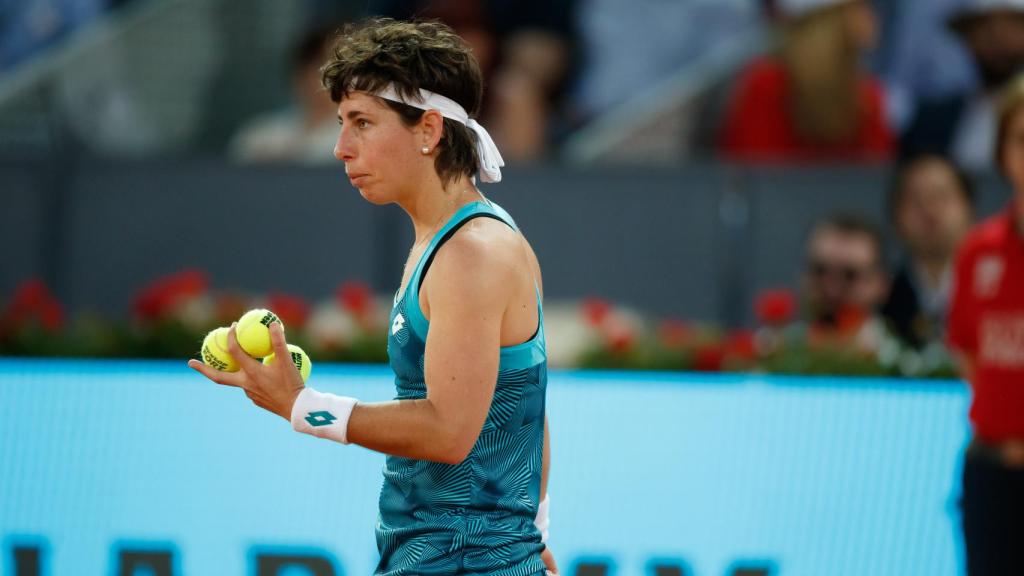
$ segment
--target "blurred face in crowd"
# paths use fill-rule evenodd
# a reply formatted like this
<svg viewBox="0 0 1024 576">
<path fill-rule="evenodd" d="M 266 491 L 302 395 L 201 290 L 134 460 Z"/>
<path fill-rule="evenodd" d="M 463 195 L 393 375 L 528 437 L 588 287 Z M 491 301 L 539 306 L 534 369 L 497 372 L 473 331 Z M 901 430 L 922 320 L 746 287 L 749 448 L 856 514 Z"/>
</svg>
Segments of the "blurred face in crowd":
<svg viewBox="0 0 1024 576">
<path fill-rule="evenodd" d="M 895 208 L 896 227 L 913 258 L 934 261 L 948 261 L 953 255 L 959 243 L 971 226 L 973 219 L 972 207 L 957 175 L 949 164 L 939 158 L 925 158 L 909 166 L 904 173 L 898 202 Z"/>
<path fill-rule="evenodd" d="M 885 277 L 881 269 L 879 250 L 870 236 L 861 232 L 844 231 L 830 226 L 822 226 L 815 230 L 810 237 L 807 249 L 807 259 L 803 282 L 806 295 L 816 319 L 826 319 L 845 309 L 871 311 L 881 304 L 887 290 Z"/>
<path fill-rule="evenodd" d="M 1018 72 L 1024 69 L 1024 14 L 1010 11 L 995 11 L 974 18 L 963 30 L 963 36 L 976 61 L 984 85 L 989 88 L 996 88 L 1005 84 Z"/>
<path fill-rule="evenodd" d="M 377 97 L 366 93 L 354 91 L 340 101 L 337 108 L 340 129 L 334 152 L 336 158 L 344 162 L 346 172 L 353 186 L 358 189 L 363 197 L 374 204 L 400 203 L 410 198 L 427 175 L 433 171 L 432 157 L 420 152 L 423 138 L 419 126 L 409 127 L 404 124 L 400 116 Z"/>
<path fill-rule="evenodd" d="M 879 33 L 878 21 L 873 8 L 867 1 L 858 0 L 846 6 L 846 17 L 849 36 L 860 50 L 865 51 L 872 50 L 877 46 Z"/>
</svg>

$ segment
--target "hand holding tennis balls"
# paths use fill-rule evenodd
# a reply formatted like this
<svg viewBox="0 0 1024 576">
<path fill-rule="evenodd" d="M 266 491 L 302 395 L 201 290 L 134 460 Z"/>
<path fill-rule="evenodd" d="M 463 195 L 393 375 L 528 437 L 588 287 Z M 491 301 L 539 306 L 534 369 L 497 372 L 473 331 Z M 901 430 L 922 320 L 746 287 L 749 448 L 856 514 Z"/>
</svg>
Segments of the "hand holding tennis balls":
<svg viewBox="0 0 1024 576">
<path fill-rule="evenodd" d="M 237 363 L 237 371 L 223 371 L 194 359 L 189 361 L 188 365 L 215 383 L 242 388 L 247 396 L 258 406 L 280 416 L 286 420 L 290 421 L 292 407 L 296 398 L 304 387 L 304 379 L 297 366 L 292 362 L 271 362 L 266 364 L 250 356 L 242 349 L 237 336 L 237 322 L 229 328 L 218 330 L 227 330 L 227 355 Z M 291 357 L 291 352 L 285 338 L 283 325 L 278 321 L 272 321 L 268 328 L 271 345 L 271 352 L 278 357 Z M 307 371 L 310 364 L 308 357 L 303 354 L 304 364 Z M 213 342 L 217 342 L 216 329 L 213 333 Z"/>
<path fill-rule="evenodd" d="M 245 313 L 236 324 L 235 330 L 239 345 L 245 353 L 254 358 L 263 358 L 272 354 L 272 345 L 269 326 L 274 322 L 281 322 L 277 315 L 266 309 L 254 309 Z M 228 352 L 228 343 L 227 338 L 228 328 L 222 327 L 210 332 L 204 341 L 201 350 L 201 355 L 204 363 L 218 370 L 231 372 L 238 371 L 239 367 L 238 363 Z"/>
</svg>

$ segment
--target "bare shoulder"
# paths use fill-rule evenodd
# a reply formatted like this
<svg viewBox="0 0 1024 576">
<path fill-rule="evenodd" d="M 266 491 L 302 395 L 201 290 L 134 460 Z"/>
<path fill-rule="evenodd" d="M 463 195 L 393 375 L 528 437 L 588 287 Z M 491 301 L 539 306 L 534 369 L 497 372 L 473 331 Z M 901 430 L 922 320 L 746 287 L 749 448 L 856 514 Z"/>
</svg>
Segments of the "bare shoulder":
<svg viewBox="0 0 1024 576">
<path fill-rule="evenodd" d="M 521 236 L 507 225 L 491 218 L 476 218 L 463 226 L 438 252 L 435 258 L 435 265 L 457 266 L 467 272 L 481 270 L 493 273 L 512 266 L 521 255 Z"/>
<path fill-rule="evenodd" d="M 493 297 L 503 293 L 518 270 L 522 254 L 521 236 L 502 222 L 488 218 L 477 218 L 467 223 L 438 250 L 427 279 L 430 284 L 444 287 L 445 291 L 452 290 L 465 296 L 468 291 L 484 289 Z"/>
</svg>

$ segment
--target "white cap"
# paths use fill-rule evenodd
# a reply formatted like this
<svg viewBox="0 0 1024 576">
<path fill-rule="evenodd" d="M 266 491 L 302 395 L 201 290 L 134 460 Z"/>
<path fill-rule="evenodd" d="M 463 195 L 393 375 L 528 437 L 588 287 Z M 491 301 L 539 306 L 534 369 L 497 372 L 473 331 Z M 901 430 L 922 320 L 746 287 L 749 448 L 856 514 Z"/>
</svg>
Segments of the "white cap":
<svg viewBox="0 0 1024 576">
<path fill-rule="evenodd" d="M 958 30 L 969 21 L 974 18 L 993 12 L 1000 11 L 1014 11 L 1024 13 L 1024 0 L 963 0 L 951 14 L 948 21 L 949 25 L 953 28 Z"/>
<path fill-rule="evenodd" d="M 787 18 L 799 17 L 816 10 L 836 6 L 852 0 L 777 0 L 776 5 L 781 16 Z"/>
</svg>

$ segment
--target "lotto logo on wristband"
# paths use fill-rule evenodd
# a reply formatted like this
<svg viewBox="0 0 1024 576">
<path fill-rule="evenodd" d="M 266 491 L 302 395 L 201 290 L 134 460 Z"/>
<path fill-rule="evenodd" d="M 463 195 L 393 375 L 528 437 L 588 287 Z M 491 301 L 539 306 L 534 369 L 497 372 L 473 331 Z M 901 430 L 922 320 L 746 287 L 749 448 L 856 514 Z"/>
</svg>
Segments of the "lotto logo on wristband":
<svg viewBox="0 0 1024 576">
<path fill-rule="evenodd" d="M 316 427 L 324 426 L 332 424 L 338 418 L 329 412 L 325 411 L 320 411 L 309 413 L 305 419 L 311 426 Z"/>
</svg>

